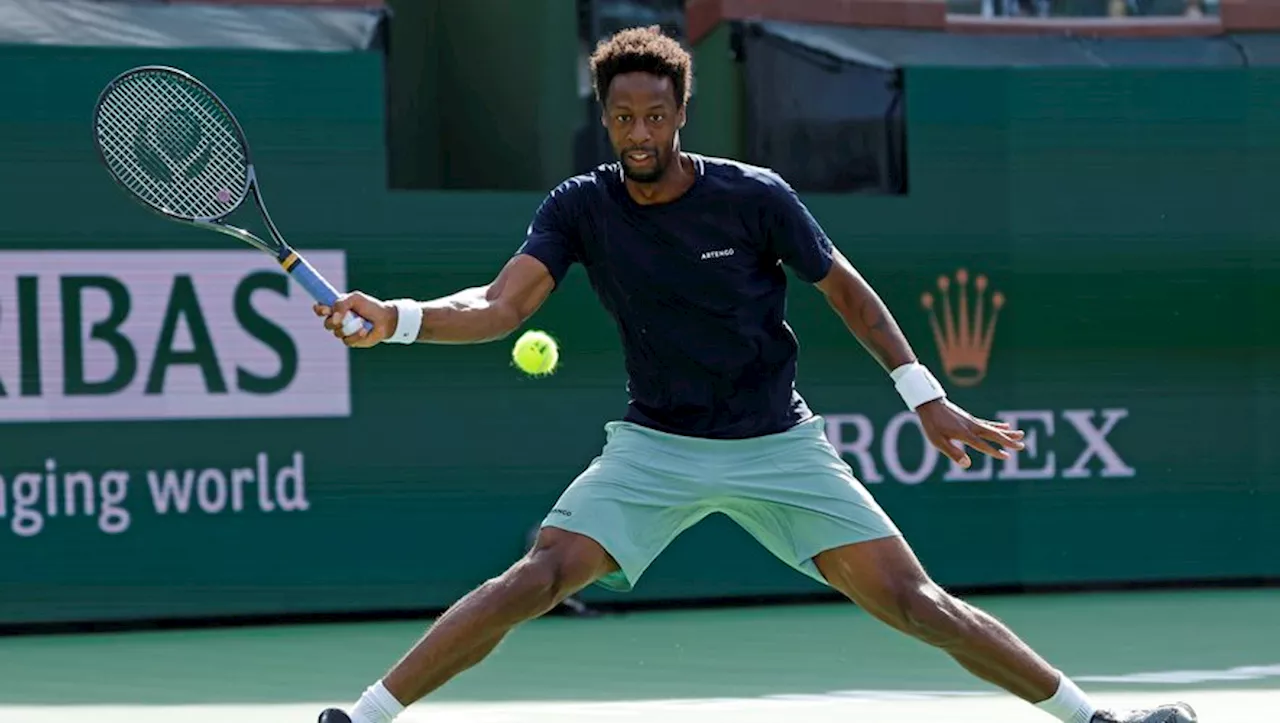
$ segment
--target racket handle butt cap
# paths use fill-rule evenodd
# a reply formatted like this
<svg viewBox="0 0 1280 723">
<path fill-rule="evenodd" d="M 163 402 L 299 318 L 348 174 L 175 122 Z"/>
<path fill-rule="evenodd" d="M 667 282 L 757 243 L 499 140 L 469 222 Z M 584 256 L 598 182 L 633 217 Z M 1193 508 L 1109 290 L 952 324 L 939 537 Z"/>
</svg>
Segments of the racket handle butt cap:
<svg viewBox="0 0 1280 723">
<path fill-rule="evenodd" d="M 362 327 L 368 331 L 372 331 L 373 324 L 357 315 L 353 312 L 348 311 L 343 320 L 343 330 L 344 336 L 349 336 L 359 331 Z"/>
</svg>

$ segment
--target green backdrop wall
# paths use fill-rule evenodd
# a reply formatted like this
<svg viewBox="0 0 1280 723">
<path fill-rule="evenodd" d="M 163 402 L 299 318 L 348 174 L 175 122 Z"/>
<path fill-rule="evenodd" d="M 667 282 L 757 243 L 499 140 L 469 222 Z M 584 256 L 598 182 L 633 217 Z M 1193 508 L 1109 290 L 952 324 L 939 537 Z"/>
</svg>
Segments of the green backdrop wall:
<svg viewBox="0 0 1280 723">
<path fill-rule="evenodd" d="M 0 48 L 0 185 L 0 623 L 442 607 L 522 554 L 528 531 L 603 442 L 602 424 L 623 412 L 625 381 L 614 331 L 577 270 L 533 322 L 563 341 L 563 369 L 551 379 L 527 380 L 509 366 L 506 343 L 467 347 L 389 347 L 346 354 L 311 320 L 305 295 L 225 237 L 188 230 L 150 215 L 121 195 L 95 161 L 88 126 L 96 93 L 117 72 L 144 62 L 176 63 L 208 81 L 240 115 L 255 149 L 267 204 L 285 235 L 348 285 L 385 296 L 435 296 L 487 281 L 517 245 L 542 193 L 386 191 L 382 65 L 379 57 Z M 1269 179 L 1280 158 L 1280 74 L 1266 70 L 1178 71 L 920 69 L 907 72 L 912 194 L 906 197 L 806 197 L 819 220 L 886 298 L 925 361 L 935 368 L 970 366 L 944 377 L 956 400 L 979 415 L 1012 417 L 1033 436 L 1020 459 L 960 474 L 929 453 L 886 379 L 812 289 L 795 285 L 789 314 L 802 342 L 799 388 L 828 420 L 829 435 L 908 535 L 928 568 L 947 586 L 977 586 L 1280 576 L 1280 454 L 1271 440 L 1278 418 L 1280 273 Z M 629 596 L 634 600 L 813 592 L 820 588 L 777 562 L 723 518 L 712 518 L 682 536 Z M 984 325 L 995 321 L 989 352 L 963 331 L 981 304 Z M 934 339 L 925 293 L 942 334 L 954 323 L 953 339 Z"/>
<path fill-rule="evenodd" d="M 400 189 L 484 189 L 527 190 L 553 185 L 572 168 L 574 134 L 585 120 L 578 88 L 577 3 L 560 0 L 524 0 L 516 4 L 502 0 L 390 0 L 393 17 L 386 82 L 389 88 L 388 135 L 398 150 L 388 158 L 391 186 Z"/>
</svg>

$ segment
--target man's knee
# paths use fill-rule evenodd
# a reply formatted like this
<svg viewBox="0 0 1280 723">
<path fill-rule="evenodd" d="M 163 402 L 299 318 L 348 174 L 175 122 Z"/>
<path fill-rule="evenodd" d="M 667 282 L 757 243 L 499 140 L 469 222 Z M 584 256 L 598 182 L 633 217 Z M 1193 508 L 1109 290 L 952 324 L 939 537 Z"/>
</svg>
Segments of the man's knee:
<svg viewBox="0 0 1280 723">
<path fill-rule="evenodd" d="M 947 648 L 963 639 L 969 623 L 964 604 L 943 590 L 932 581 L 907 585 L 893 592 L 892 619 L 891 624 L 910 635 L 931 645 Z"/>
<path fill-rule="evenodd" d="M 490 584 L 509 590 L 515 597 L 528 601 L 539 615 L 546 612 L 569 596 L 615 569 L 612 560 L 599 544 L 587 537 L 556 529 L 543 529 L 534 546 L 525 556 Z"/>
<path fill-rule="evenodd" d="M 905 541 L 899 535 L 833 549 L 818 556 L 816 562 L 820 570 L 830 583 L 877 618 L 897 629 L 930 644 L 942 647 L 950 647 L 966 637 L 975 623 L 969 607 L 944 591 L 927 574 Z"/>
</svg>

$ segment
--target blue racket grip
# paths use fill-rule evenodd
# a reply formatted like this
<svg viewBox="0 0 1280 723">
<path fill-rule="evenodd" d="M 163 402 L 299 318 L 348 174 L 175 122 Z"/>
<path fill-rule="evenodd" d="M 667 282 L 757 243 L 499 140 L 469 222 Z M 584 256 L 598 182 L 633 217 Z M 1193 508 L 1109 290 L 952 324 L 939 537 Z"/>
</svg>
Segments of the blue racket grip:
<svg viewBox="0 0 1280 723">
<path fill-rule="evenodd" d="M 319 303 L 332 307 L 338 297 L 338 293 L 326 279 L 321 275 L 299 254 L 292 252 L 280 265 Z M 343 333 L 348 336 L 358 331 L 362 324 L 367 331 L 372 331 L 374 324 L 349 311 L 343 319 Z"/>
</svg>

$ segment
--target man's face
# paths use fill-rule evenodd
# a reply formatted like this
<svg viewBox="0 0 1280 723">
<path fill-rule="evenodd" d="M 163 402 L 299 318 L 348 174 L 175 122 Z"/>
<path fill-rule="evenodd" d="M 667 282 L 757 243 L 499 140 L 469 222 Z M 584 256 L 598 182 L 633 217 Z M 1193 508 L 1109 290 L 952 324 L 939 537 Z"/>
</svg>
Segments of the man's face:
<svg viewBox="0 0 1280 723">
<path fill-rule="evenodd" d="M 685 120 L 684 110 L 677 102 L 674 88 L 670 78 L 641 72 L 616 75 L 609 89 L 603 117 L 614 152 L 618 155 L 627 178 L 640 183 L 651 183 L 657 181 L 671 162 L 675 154 L 677 135 Z"/>
</svg>

